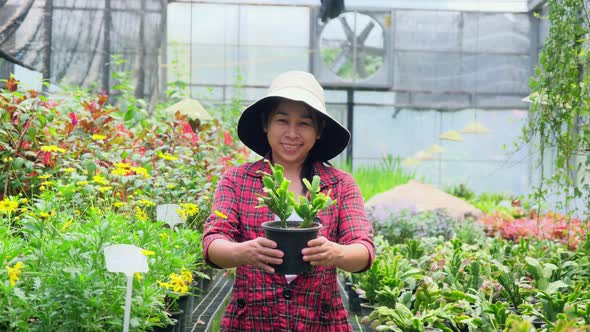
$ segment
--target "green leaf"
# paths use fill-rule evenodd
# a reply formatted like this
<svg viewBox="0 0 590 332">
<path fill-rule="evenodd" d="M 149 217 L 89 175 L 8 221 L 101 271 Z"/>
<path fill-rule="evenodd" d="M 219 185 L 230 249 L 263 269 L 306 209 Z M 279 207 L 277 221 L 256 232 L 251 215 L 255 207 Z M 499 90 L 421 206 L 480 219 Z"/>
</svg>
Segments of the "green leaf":
<svg viewBox="0 0 590 332">
<path fill-rule="evenodd" d="M 553 294 L 557 292 L 560 288 L 569 288 L 569 284 L 568 286 L 564 281 L 560 280 L 557 280 L 557 281 L 549 283 L 545 290 L 548 294 Z"/>
</svg>

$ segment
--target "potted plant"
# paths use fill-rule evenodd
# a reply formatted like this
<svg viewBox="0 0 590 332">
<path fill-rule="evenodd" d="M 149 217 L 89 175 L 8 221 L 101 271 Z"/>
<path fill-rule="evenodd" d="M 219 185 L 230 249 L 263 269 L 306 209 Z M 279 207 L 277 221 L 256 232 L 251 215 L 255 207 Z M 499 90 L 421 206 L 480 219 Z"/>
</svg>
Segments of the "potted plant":
<svg viewBox="0 0 590 332">
<path fill-rule="evenodd" d="M 268 207 L 280 220 L 263 222 L 262 227 L 265 233 L 265 237 L 277 243 L 277 248 L 284 253 L 283 262 L 278 265 L 274 265 L 275 272 L 281 274 L 302 274 L 310 271 L 312 267 L 308 262 L 303 261 L 301 251 L 306 247 L 309 240 L 316 238 L 318 233 L 322 226 L 316 215 L 336 202 L 330 198 L 330 191 L 326 194 L 320 192 L 320 176 L 314 176 L 311 183 L 306 179 L 302 180 L 309 192 L 309 197 L 301 196 L 297 200 L 294 194 L 288 190 L 290 182 L 284 175 L 284 168 L 278 164 L 273 164 L 266 160 L 270 167 L 271 174 L 259 170 L 263 175 L 264 195 L 258 195 L 258 203 L 257 208 Z M 294 210 L 302 221 L 288 220 Z"/>
</svg>

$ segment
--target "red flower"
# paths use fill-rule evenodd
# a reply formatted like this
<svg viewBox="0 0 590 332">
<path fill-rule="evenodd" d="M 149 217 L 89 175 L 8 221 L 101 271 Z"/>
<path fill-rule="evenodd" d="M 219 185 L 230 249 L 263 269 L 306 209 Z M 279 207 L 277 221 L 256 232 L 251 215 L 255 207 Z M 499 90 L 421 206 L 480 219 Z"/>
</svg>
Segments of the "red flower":
<svg viewBox="0 0 590 332">
<path fill-rule="evenodd" d="M 46 151 L 40 151 L 38 154 L 38 155 L 41 159 L 41 161 L 44 166 L 51 166 L 52 164 L 52 154 L 50 151 L 44 152 Z"/>
<path fill-rule="evenodd" d="M 225 132 L 224 130 L 224 145 L 229 146 L 233 145 L 233 138 L 230 133 L 226 130 Z"/>
<path fill-rule="evenodd" d="M 137 148 L 137 150 L 142 156 L 145 155 L 146 151 L 147 153 L 147 148 L 143 146 L 141 146 Z"/>
<path fill-rule="evenodd" d="M 189 123 L 185 121 L 182 124 L 182 130 L 183 136 L 188 136 L 188 137 L 193 145 L 197 143 L 199 140 L 199 138 L 193 130 Z"/>
</svg>

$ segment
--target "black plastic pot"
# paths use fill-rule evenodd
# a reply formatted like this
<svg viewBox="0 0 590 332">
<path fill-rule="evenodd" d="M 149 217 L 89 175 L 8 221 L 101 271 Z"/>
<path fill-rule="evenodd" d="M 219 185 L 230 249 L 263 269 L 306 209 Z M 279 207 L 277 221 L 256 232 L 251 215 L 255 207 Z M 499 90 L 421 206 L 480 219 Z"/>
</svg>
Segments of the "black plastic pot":
<svg viewBox="0 0 590 332">
<path fill-rule="evenodd" d="M 192 296 L 187 294 L 187 295 L 180 296 L 178 300 L 177 301 L 180 311 L 183 311 L 183 314 L 180 315 L 179 320 L 180 320 L 182 324 L 186 325 L 187 322 L 192 322 L 193 298 Z"/>
<path fill-rule="evenodd" d="M 323 225 L 315 223 L 311 228 L 298 228 L 300 221 L 287 221 L 288 227 L 282 229 L 280 221 L 270 221 L 262 223 L 262 227 L 265 233 L 265 237 L 277 243 L 277 249 L 284 253 L 282 265 L 272 265 L 276 274 L 303 274 L 312 270 L 312 266 L 307 262 L 303 260 L 301 252 L 307 246 L 307 242 L 317 237 L 318 233 Z"/>
</svg>

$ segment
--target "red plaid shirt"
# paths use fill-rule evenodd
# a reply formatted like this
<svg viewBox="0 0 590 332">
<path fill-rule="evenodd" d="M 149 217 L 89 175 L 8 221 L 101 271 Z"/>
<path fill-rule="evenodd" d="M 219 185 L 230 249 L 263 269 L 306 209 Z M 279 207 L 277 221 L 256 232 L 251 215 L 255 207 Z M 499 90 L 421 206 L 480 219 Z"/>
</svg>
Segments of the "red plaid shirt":
<svg viewBox="0 0 590 332">
<path fill-rule="evenodd" d="M 283 275 L 268 273 L 259 268 L 249 265 L 237 267 L 231 300 L 222 320 L 221 331 L 352 331 L 347 312 L 343 305 L 338 288 L 336 267 L 316 267 L 310 272 L 299 276 L 289 284 Z M 228 216 L 226 220 L 212 212 L 205 224 L 203 243 L 203 251 L 207 262 L 212 265 L 207 256 L 207 250 L 212 241 L 220 238 L 236 242 L 241 242 L 264 236 L 261 223 L 276 219 L 268 208 L 255 208 L 258 202 L 256 194 L 263 194 L 261 176 L 257 171 L 271 172 L 269 166 L 261 160 L 229 169 L 220 180 L 215 193 L 212 210 L 217 210 Z M 318 162 L 314 164 L 314 174 L 320 175 L 322 191 L 332 190 L 332 198 L 337 199 L 337 203 L 326 210 L 321 211 L 318 216 L 323 224 L 320 234 L 332 241 L 342 244 L 360 243 L 367 247 L 370 258 L 369 267 L 374 257 L 374 245 L 372 241 L 372 227 L 366 218 L 361 193 L 351 175 Z"/>
</svg>

